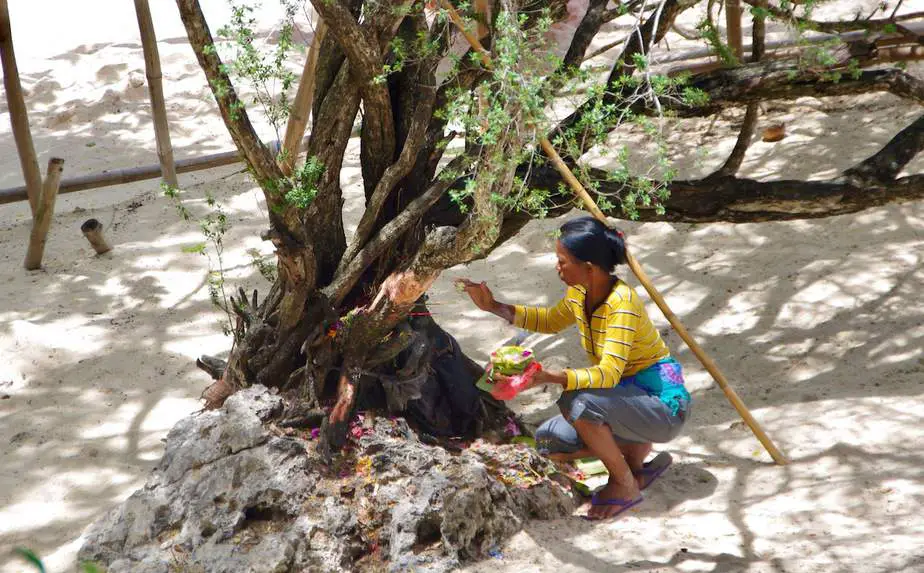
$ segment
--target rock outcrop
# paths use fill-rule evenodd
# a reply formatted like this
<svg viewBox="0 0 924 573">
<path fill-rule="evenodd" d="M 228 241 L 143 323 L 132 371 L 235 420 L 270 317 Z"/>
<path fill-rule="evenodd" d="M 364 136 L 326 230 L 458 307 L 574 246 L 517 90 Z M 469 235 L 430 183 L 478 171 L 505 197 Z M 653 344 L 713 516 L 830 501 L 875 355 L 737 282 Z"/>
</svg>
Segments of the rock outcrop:
<svg viewBox="0 0 924 573">
<path fill-rule="evenodd" d="M 78 559 L 102 563 L 110 573 L 225 572 L 347 571 L 384 570 L 448 571 L 469 560 L 476 560 L 521 528 L 525 519 L 551 519 L 570 514 L 575 503 L 571 493 L 549 477 L 554 467 L 525 446 L 476 443 L 458 453 L 421 443 L 403 419 L 371 418 L 352 426 L 350 447 L 325 466 L 308 432 L 279 430 L 270 421 L 283 407 L 282 399 L 261 386 L 235 393 L 220 410 L 203 412 L 180 421 L 168 434 L 165 453 L 144 487 L 92 526 Z"/>
</svg>

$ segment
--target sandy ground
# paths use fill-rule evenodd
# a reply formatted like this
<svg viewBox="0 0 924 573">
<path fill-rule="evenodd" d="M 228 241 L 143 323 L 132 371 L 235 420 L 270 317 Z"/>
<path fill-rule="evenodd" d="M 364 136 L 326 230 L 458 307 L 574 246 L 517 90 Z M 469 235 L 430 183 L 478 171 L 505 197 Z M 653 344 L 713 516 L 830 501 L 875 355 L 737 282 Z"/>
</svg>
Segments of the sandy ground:
<svg viewBox="0 0 924 573">
<path fill-rule="evenodd" d="M 740 225 L 623 224 L 639 259 L 678 315 L 720 366 L 753 413 L 794 463 L 777 468 L 654 306 L 649 310 L 687 371 L 696 410 L 685 434 L 668 447 L 678 462 L 631 515 L 613 523 L 593 524 L 577 519 L 530 523 L 490 560 L 470 566 L 469 571 L 860 571 L 923 571 L 924 520 L 918 511 L 924 498 L 924 388 L 924 204 L 912 202 L 824 220 Z M 28 273 L 21 268 L 30 228 L 25 203 L 0 208 L 0 572 L 26 571 L 24 564 L 6 559 L 12 546 L 28 545 L 45 557 L 50 571 L 70 571 L 83 528 L 140 486 L 163 450 L 161 439 L 176 420 L 196 410 L 206 378 L 192 363 L 200 353 L 221 354 L 230 346 L 205 287 L 208 259 L 182 250 L 203 240 L 197 228 L 181 221 L 154 181 L 61 196 L 42 271 Z M 130 2 L 96 1 L 114 24 L 105 29 L 83 8 L 67 5 L 52 23 L 40 18 L 51 2 L 11 3 L 19 62 L 41 165 L 52 155 L 64 156 L 66 177 L 156 162 L 141 57 Z M 886 95 L 847 100 L 849 114 L 836 110 L 845 101 L 804 99 L 791 106 L 768 105 L 761 122 L 786 121 L 789 136 L 779 144 L 754 143 L 741 172 L 754 177 L 827 177 L 872 153 L 922 110 Z M 479 361 L 514 330 L 468 305 L 449 285 L 459 275 L 487 281 L 503 301 L 554 302 L 563 290 L 553 270 L 551 233 L 561 220 L 536 221 L 485 260 L 446 272 L 432 291 L 434 314 Z M 177 158 L 230 149 L 172 3 L 153 2 Z M 219 196 L 233 222 L 222 261 L 231 284 L 266 289 L 246 250 L 270 251 L 257 237 L 265 210 L 251 182 L 233 166 L 180 177 L 197 212 L 204 190 Z M 668 133 L 683 176 L 705 173 L 730 151 L 741 112 L 728 112 L 714 122 L 684 121 Z M 573 332 L 529 339 L 547 366 L 581 365 L 585 359 Z M 4 100 L 0 102 L 0 188 L 22 183 Z M 354 225 L 362 208 L 355 144 L 343 171 L 348 229 Z M 517 398 L 514 406 L 535 422 L 552 413 L 557 392 L 536 390 Z M 101 220 L 116 250 L 96 258 L 78 228 L 90 216 Z M 224 1 L 203 1 L 209 18 L 224 18 Z M 906 171 L 924 172 L 920 157 Z"/>
</svg>

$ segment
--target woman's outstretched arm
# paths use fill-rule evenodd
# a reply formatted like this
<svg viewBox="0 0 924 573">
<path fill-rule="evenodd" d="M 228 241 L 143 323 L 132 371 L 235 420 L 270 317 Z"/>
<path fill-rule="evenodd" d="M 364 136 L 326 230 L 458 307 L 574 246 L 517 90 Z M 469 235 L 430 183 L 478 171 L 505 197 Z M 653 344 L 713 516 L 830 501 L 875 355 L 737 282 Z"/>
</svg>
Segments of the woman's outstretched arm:
<svg viewBox="0 0 924 573">
<path fill-rule="evenodd" d="M 502 303 L 494 299 L 493 294 L 484 282 L 476 283 L 467 279 L 460 279 L 456 282 L 461 285 L 479 308 L 503 318 L 515 326 L 530 331 L 551 334 L 556 333 L 575 322 L 573 310 L 569 307 L 570 302 L 565 298 L 552 307 L 525 306 Z"/>
<path fill-rule="evenodd" d="M 513 305 L 500 302 L 494 299 L 493 294 L 484 281 L 476 283 L 468 279 L 458 279 L 457 284 L 461 284 L 476 306 L 482 310 L 496 315 L 510 323 L 514 323 L 515 311 Z"/>
</svg>

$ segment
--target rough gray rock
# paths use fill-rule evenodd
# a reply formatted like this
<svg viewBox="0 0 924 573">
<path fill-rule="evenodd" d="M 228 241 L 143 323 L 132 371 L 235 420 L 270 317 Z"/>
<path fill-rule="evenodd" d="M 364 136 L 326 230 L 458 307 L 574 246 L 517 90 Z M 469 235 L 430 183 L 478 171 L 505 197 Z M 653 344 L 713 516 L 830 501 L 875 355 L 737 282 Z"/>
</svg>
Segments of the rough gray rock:
<svg viewBox="0 0 924 573">
<path fill-rule="evenodd" d="M 477 559 L 521 528 L 527 518 L 551 519 L 571 513 L 575 502 L 571 493 L 547 477 L 554 468 L 532 451 L 521 446 L 495 446 L 478 442 L 458 455 L 421 443 L 403 420 L 379 418 L 354 427 L 351 448 L 325 467 L 308 435 L 298 430 L 287 435 L 268 422 L 283 406 L 281 399 L 262 387 L 252 387 L 232 396 L 221 410 L 197 414 L 180 421 L 168 434 L 165 454 L 143 488 L 92 526 L 78 559 L 103 564 L 110 573 L 143 573 L 245 571 L 251 572 L 412 570 L 438 572 L 452 570 L 464 561 Z"/>
</svg>

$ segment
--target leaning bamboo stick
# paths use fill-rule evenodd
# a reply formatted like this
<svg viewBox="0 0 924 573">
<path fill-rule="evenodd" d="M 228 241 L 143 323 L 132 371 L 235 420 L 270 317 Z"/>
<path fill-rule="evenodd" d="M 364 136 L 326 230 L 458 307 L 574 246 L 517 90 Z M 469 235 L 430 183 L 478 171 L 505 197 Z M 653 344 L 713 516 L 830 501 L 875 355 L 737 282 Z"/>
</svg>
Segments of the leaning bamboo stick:
<svg viewBox="0 0 924 573">
<path fill-rule="evenodd" d="M 162 76 L 156 37 L 149 6 L 148 0 L 135 0 L 135 7 L 140 33 L 147 77 L 158 157 L 161 166 L 163 182 L 173 187 L 177 187 L 178 183 L 163 94 Z"/>
<path fill-rule="evenodd" d="M 0 0 L 0 59 L 2 63 L 5 90 L 13 133 L 24 177 L 26 193 L 33 217 L 35 216 L 42 190 L 42 178 L 33 143 L 16 61 L 12 38 L 11 27 L 7 0 Z"/>
<path fill-rule="evenodd" d="M 700 346 L 690 335 L 674 313 L 670 309 L 667 304 L 633 256 L 627 249 L 626 256 L 630 268 L 678 334 L 687 344 L 701 363 L 713 377 L 727 398 L 777 464 L 785 465 L 788 461 L 753 417 L 743 402 L 729 385 L 727 380 L 712 359 L 708 357 Z M 541 137 L 539 141 L 541 147 L 555 167 L 590 212 L 600 221 L 607 224 L 606 217 L 583 186 L 566 165 L 547 138 Z M 465 30 L 464 24 L 453 6 L 446 0 L 442 0 L 442 5 L 448 12 L 451 20 L 461 29 L 474 50 L 479 53 L 487 68 L 491 67 L 491 57 L 478 40 Z"/>
<path fill-rule="evenodd" d="M 38 207 L 34 216 L 28 249 L 24 264 L 26 270 L 35 270 L 41 267 L 47 236 L 53 217 L 55 203 L 64 162 L 62 158 L 51 158 L 48 163 L 47 172 L 43 184 L 42 192 Z"/>
<path fill-rule="evenodd" d="M 294 101 L 290 113 L 284 137 L 282 160 L 280 166 L 285 175 L 290 175 L 294 167 L 298 153 L 298 144 L 303 138 L 310 114 L 313 106 L 314 94 L 314 83 L 320 47 L 326 32 L 326 24 L 319 18 L 312 40 Z"/>
</svg>

